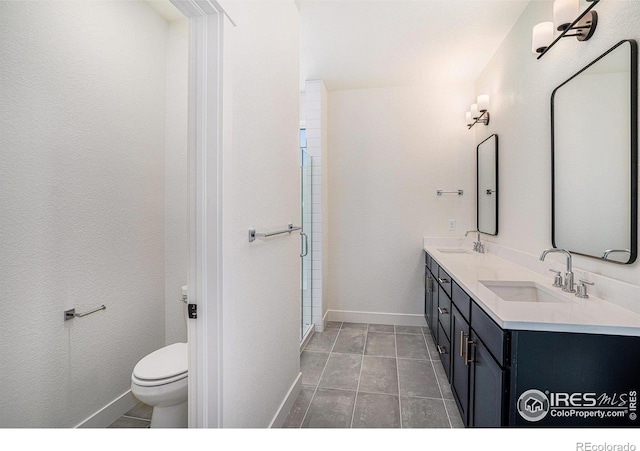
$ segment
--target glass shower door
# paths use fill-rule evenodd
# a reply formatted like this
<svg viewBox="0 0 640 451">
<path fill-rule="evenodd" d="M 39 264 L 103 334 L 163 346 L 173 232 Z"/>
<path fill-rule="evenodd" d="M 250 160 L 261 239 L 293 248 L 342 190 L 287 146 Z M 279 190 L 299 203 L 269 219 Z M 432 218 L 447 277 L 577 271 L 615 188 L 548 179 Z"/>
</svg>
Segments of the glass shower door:
<svg viewBox="0 0 640 451">
<path fill-rule="evenodd" d="M 301 238 L 301 329 L 300 339 L 302 342 L 311 327 L 312 321 L 312 257 L 311 240 L 312 218 L 312 158 L 302 146 L 302 142 L 303 133 L 301 133 L 300 165 L 301 169 L 301 223 L 302 225 Z"/>
</svg>

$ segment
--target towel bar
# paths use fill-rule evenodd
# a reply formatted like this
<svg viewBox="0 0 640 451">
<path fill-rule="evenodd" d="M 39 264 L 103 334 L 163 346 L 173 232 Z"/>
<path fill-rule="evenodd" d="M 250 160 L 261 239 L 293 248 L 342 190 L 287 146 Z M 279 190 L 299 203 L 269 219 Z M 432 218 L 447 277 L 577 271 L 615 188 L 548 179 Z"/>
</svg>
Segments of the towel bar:
<svg viewBox="0 0 640 451">
<path fill-rule="evenodd" d="M 249 229 L 248 234 L 248 238 L 249 242 L 253 242 L 257 238 L 266 238 L 277 235 L 292 232 L 297 230 L 301 230 L 303 228 L 300 226 L 295 226 L 295 228 L 291 222 L 286 229 L 273 232 L 265 233 L 260 233 L 255 231 L 255 229 Z"/>
</svg>

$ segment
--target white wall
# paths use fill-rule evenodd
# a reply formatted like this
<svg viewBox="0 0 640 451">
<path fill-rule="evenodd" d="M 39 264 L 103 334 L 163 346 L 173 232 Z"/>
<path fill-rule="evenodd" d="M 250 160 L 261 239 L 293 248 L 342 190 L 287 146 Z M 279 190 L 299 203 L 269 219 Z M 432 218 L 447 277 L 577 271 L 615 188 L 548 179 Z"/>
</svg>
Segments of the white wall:
<svg viewBox="0 0 640 451">
<path fill-rule="evenodd" d="M 538 61 L 530 52 L 531 29 L 537 23 L 552 19 L 552 2 L 531 2 L 479 78 L 476 83 L 476 93 L 491 94 L 491 124 L 487 127 L 476 127 L 476 139 L 478 143 L 492 133 L 498 133 L 500 142 L 500 235 L 486 239 L 536 256 L 544 249 L 551 247 L 551 172 L 550 99 L 553 89 L 623 39 L 640 39 L 640 2 L 615 0 L 599 3 L 596 8 L 599 14 L 598 28 L 591 40 L 581 43 L 573 38 L 565 38 Z M 574 256 L 574 267 L 627 283 L 634 287 L 639 287 L 640 267 L 638 263 L 623 266 L 582 257 Z M 598 282 L 591 292 L 606 297 L 607 291 Z M 640 303 L 637 299 L 627 299 L 629 308 L 640 310 Z M 564 263 L 564 257 L 549 255 L 549 259 Z"/>
<path fill-rule="evenodd" d="M 0 340 L 0 427 L 73 427 L 130 389 L 131 370 L 141 357 L 165 344 L 165 215 L 165 106 L 167 50 L 167 23 L 142 2 L 0 2 L 0 141 L 0 246 L 4 252 L 0 264 L 0 314 L 3 319 Z M 75 307 L 80 313 L 102 305 L 108 310 L 63 322 L 63 310 Z"/>
<path fill-rule="evenodd" d="M 328 113 L 329 161 L 329 200 L 331 237 L 329 244 L 329 310 L 418 315 L 412 319 L 420 322 L 423 309 L 423 265 L 422 240 L 424 236 L 459 236 L 469 229 L 475 229 L 475 150 L 473 135 L 464 125 L 464 109 L 473 99 L 473 86 L 453 84 L 442 86 L 414 86 L 329 92 Z M 438 189 L 449 191 L 464 189 L 464 195 L 435 195 Z M 456 219 L 457 230 L 450 232 L 447 227 L 447 219 Z"/>
<path fill-rule="evenodd" d="M 297 9 L 292 1 L 267 1 L 255 2 L 233 1 L 222 4 L 238 26 L 225 35 L 225 64 L 230 64 L 232 89 L 231 110 L 231 136 L 226 136 L 223 160 L 224 174 L 223 187 L 223 373 L 223 427 L 265 427 L 270 424 L 299 374 L 300 290 L 300 241 L 298 232 L 249 243 L 247 233 L 250 228 L 265 232 L 285 228 L 289 222 L 300 224 L 300 180 L 298 163 L 299 143 L 299 21 Z"/>
<path fill-rule="evenodd" d="M 189 251 L 188 246 L 188 207 L 187 135 L 188 79 L 188 34 L 189 24 L 187 19 L 169 22 L 167 37 L 166 78 L 165 181 L 165 344 L 187 341 L 185 311 L 186 305 L 178 300 L 182 297 L 181 287 L 187 284 Z"/>
</svg>

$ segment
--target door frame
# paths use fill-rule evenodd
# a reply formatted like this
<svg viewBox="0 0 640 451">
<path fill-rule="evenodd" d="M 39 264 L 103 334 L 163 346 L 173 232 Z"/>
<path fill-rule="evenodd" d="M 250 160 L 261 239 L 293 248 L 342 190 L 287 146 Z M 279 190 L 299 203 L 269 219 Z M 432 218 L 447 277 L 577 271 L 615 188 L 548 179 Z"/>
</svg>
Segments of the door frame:
<svg viewBox="0 0 640 451">
<path fill-rule="evenodd" d="M 189 178 L 189 243 L 188 302 L 197 306 L 197 318 L 188 320 L 188 424 L 190 428 L 222 427 L 222 274 L 223 270 L 222 251 L 222 183 L 223 126 L 222 121 L 223 101 L 223 44 L 224 28 L 227 23 L 233 24 L 217 0 L 169 0 L 189 21 L 188 166 Z"/>
</svg>

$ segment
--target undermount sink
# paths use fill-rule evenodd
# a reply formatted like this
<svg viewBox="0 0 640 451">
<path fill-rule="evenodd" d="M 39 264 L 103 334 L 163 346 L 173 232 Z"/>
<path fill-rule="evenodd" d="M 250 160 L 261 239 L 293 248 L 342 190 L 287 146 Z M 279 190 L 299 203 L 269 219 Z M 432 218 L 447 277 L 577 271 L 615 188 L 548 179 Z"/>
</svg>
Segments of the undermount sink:
<svg viewBox="0 0 640 451">
<path fill-rule="evenodd" d="M 471 251 L 466 249 L 460 248 L 445 248 L 441 249 L 436 249 L 440 252 L 443 253 L 462 254 L 470 254 L 473 252 Z"/>
<path fill-rule="evenodd" d="M 532 281 L 480 281 L 480 283 L 490 290 L 503 300 L 510 302 L 533 302 L 548 303 L 550 302 L 563 303 L 570 301 L 559 293 L 555 293 L 552 288 L 544 286 Z"/>
</svg>

